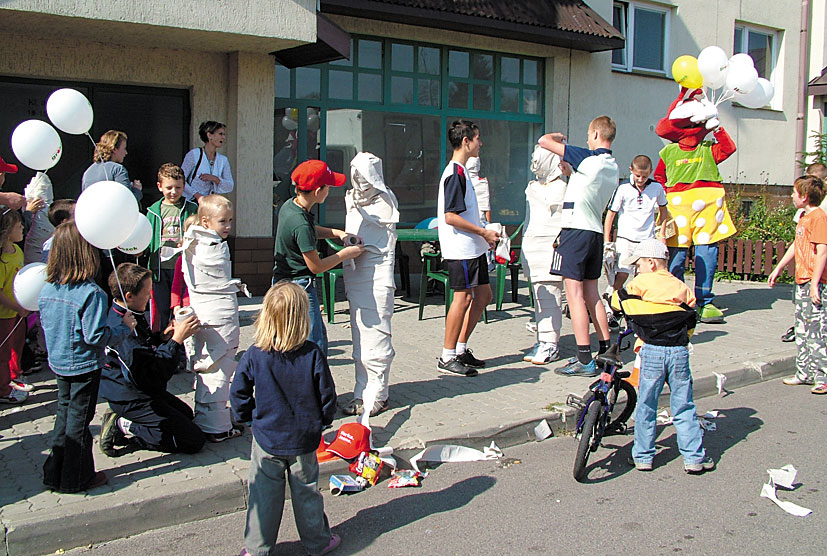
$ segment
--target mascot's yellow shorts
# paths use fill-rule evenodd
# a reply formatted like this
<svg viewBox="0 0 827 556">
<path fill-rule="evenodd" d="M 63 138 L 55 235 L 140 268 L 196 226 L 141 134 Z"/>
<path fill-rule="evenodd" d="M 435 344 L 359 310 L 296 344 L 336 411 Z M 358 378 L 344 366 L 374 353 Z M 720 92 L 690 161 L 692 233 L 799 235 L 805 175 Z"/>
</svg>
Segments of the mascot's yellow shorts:
<svg viewBox="0 0 827 556">
<path fill-rule="evenodd" d="M 667 192 L 668 208 L 675 221 L 678 230 L 677 235 L 667 240 L 667 245 L 671 247 L 688 247 L 693 244 L 712 244 L 732 236 L 736 230 L 726 206 L 724 189 L 712 187 L 696 187 L 677 192 Z"/>
</svg>

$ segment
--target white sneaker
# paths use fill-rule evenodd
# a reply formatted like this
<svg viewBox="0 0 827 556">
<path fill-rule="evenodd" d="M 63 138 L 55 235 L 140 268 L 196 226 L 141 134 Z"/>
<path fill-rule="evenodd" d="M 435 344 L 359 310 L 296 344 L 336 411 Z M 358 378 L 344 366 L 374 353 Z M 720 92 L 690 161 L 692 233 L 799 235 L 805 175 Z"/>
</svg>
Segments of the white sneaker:
<svg viewBox="0 0 827 556">
<path fill-rule="evenodd" d="M 20 378 L 16 379 L 12 379 L 9 385 L 14 389 L 19 391 L 30 392 L 34 390 L 34 386 L 30 384 L 24 380 Z"/>
<path fill-rule="evenodd" d="M 541 342 L 537 351 L 531 362 L 536 365 L 543 365 L 559 359 L 559 352 L 557 344 L 549 342 Z"/>
<path fill-rule="evenodd" d="M 13 388 L 7 396 L 0 397 L 0 403 L 9 404 L 19 404 L 24 402 L 28 397 L 28 392 L 22 390 L 18 390 Z"/>
<path fill-rule="evenodd" d="M 541 343 L 538 342 L 529 350 L 526 353 L 523 358 L 524 361 L 529 362 L 533 361 L 537 353 Z"/>
</svg>

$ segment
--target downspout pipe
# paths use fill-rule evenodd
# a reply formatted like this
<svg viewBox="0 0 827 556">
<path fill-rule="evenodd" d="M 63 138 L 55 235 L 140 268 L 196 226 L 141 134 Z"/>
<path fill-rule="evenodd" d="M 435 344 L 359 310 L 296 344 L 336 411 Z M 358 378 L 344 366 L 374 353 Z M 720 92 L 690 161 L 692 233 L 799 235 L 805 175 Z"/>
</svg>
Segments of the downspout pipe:
<svg viewBox="0 0 827 556">
<path fill-rule="evenodd" d="M 799 55 L 798 92 L 796 122 L 796 153 L 793 178 L 801 174 L 801 168 L 798 161 L 803 159 L 806 147 L 806 115 L 808 99 L 807 86 L 809 75 L 810 53 L 809 43 L 810 11 L 810 0 L 801 0 L 801 21 Z"/>
</svg>

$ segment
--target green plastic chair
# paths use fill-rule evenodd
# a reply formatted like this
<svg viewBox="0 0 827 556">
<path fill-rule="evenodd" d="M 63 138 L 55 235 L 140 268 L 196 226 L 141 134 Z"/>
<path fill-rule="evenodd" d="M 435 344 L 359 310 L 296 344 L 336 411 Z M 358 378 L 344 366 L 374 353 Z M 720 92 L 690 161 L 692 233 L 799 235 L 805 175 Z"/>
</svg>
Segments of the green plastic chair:
<svg viewBox="0 0 827 556">
<path fill-rule="evenodd" d="M 496 262 L 495 287 L 495 304 L 497 312 L 502 310 L 505 290 L 505 280 L 507 271 L 510 271 L 511 283 L 512 302 L 517 303 L 518 297 L 519 273 L 522 265 L 519 261 L 512 263 L 508 262 L 503 264 Z M 520 245 L 514 243 L 515 238 L 519 235 L 523 227 L 522 222 L 510 237 L 512 250 L 520 250 Z M 533 293 L 529 287 L 532 299 L 533 301 Z"/>
<path fill-rule="evenodd" d="M 449 279 L 448 272 L 444 270 L 437 270 L 434 268 L 441 258 L 441 253 L 423 253 L 421 276 L 419 294 L 419 309 L 418 320 L 422 320 L 425 302 L 428 279 L 433 279 L 442 283 L 444 288 L 445 296 L 444 303 L 446 317 L 453 299 L 453 290 L 449 285 Z M 487 308 L 483 309 L 483 319 L 486 324 L 488 323 Z"/>
<path fill-rule="evenodd" d="M 342 267 L 329 269 L 323 273 L 316 275 L 321 279 L 322 289 L 322 299 L 328 324 L 333 324 L 335 319 L 335 300 L 336 282 L 338 277 L 342 276 L 343 272 Z M 345 247 L 337 244 L 329 238 L 325 240 L 328 246 L 337 252 Z"/>
</svg>

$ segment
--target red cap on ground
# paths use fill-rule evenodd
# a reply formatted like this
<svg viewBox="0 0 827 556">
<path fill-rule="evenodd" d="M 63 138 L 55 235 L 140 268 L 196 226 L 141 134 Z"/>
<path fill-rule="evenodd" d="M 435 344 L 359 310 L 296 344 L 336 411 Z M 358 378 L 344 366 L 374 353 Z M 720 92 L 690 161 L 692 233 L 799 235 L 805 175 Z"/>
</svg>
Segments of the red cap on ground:
<svg viewBox="0 0 827 556">
<path fill-rule="evenodd" d="M 333 453 L 342 458 L 348 460 L 353 459 L 363 452 L 370 451 L 370 429 L 359 423 L 348 423 L 341 426 L 337 433 L 336 439 L 327 447 L 327 451 Z"/>
<path fill-rule="evenodd" d="M 11 173 L 9 174 L 17 173 L 18 167 L 15 165 L 7 163 L 0 156 L 0 173 Z"/>
<path fill-rule="evenodd" d="M 331 186 L 338 187 L 343 185 L 347 178 L 344 174 L 331 171 L 327 164 L 320 160 L 308 160 L 298 165 L 291 175 L 291 179 L 297 188 L 303 191 L 312 191 L 326 185 Z"/>
</svg>

